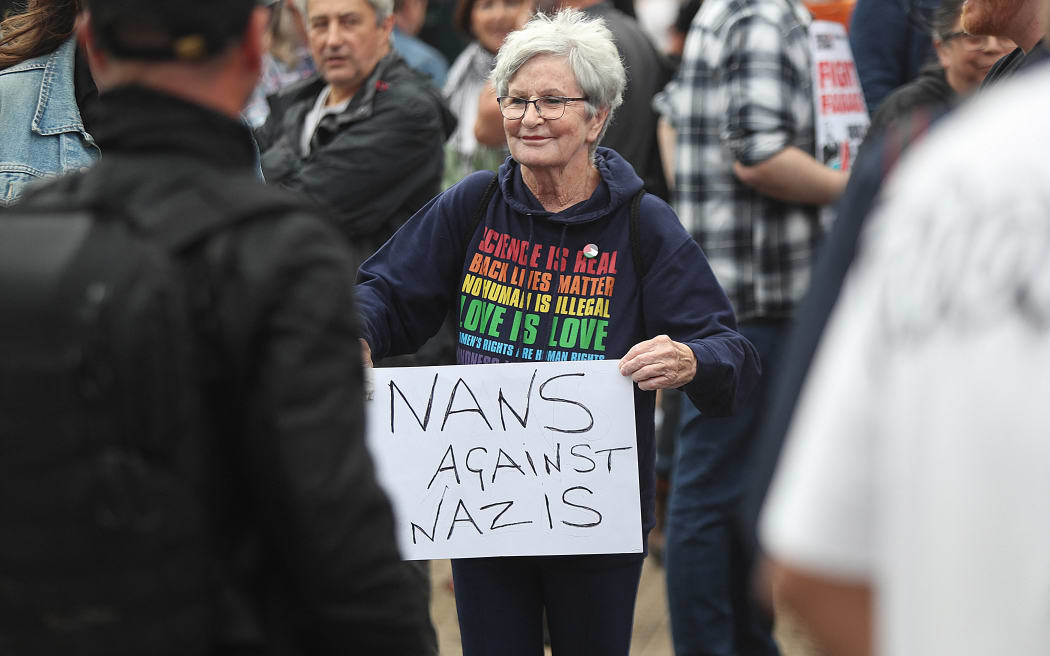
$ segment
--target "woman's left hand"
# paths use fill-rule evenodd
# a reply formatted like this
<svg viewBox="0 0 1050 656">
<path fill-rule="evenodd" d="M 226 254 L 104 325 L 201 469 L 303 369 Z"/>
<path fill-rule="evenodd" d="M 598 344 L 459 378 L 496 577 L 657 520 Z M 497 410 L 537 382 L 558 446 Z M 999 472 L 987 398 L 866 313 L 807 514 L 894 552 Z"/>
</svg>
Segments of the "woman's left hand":
<svg viewBox="0 0 1050 656">
<path fill-rule="evenodd" d="M 620 373 L 631 378 L 641 390 L 648 391 L 662 389 L 677 388 L 690 382 L 695 376 L 697 363 L 693 351 L 685 344 L 671 340 L 667 335 L 661 335 L 652 339 L 641 342 L 632 347 L 621 360 L 619 367 Z"/>
</svg>

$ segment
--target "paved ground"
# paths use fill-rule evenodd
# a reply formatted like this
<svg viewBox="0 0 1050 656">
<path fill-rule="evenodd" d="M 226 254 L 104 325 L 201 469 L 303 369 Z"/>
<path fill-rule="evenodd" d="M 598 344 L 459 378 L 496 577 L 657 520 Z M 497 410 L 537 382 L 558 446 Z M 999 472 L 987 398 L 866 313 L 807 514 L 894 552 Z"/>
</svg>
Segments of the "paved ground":
<svg viewBox="0 0 1050 656">
<path fill-rule="evenodd" d="M 664 570 L 651 559 L 647 558 L 644 565 L 636 608 L 631 656 L 673 656 L 670 639 L 670 629 L 665 593 Z M 448 583 L 452 579 L 449 561 L 433 561 L 431 567 L 432 589 L 432 618 L 437 629 L 442 656 L 458 656 L 462 653 L 453 593 Z M 819 656 L 817 652 L 799 626 L 788 617 L 778 616 L 776 637 L 782 648 L 783 656 Z"/>
</svg>

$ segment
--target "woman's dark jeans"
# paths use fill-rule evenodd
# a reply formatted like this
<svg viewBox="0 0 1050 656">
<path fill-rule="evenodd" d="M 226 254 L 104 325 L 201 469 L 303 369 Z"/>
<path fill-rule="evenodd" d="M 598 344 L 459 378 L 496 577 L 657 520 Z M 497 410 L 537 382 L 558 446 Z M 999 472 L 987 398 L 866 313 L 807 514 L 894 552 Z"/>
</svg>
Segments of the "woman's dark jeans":
<svg viewBox="0 0 1050 656">
<path fill-rule="evenodd" d="M 628 656 L 635 604 L 644 554 L 615 554 L 607 555 L 457 559 L 452 561 L 456 601 L 464 656 L 541 656 L 544 650 L 542 624 L 543 611 L 546 607 L 553 656 Z"/>
</svg>

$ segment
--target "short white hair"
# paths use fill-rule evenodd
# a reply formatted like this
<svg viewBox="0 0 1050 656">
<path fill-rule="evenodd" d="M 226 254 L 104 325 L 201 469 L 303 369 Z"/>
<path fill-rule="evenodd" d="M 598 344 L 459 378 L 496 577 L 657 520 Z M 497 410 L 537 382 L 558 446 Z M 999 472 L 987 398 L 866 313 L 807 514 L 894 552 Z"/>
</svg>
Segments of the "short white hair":
<svg viewBox="0 0 1050 656">
<path fill-rule="evenodd" d="M 498 96 L 507 95 L 510 81 L 522 66 L 536 56 L 548 54 L 565 58 L 587 101 L 588 116 L 592 117 L 603 108 L 609 112 L 598 141 L 603 137 L 615 111 L 622 103 L 626 80 L 625 69 L 612 35 L 602 18 L 591 18 L 576 9 L 565 9 L 552 16 L 540 13 L 533 17 L 523 28 L 508 35 L 498 52 L 491 79 Z"/>
<path fill-rule="evenodd" d="M 394 13 L 394 0 L 365 0 L 373 9 L 376 15 L 377 25 Z M 295 4 L 296 8 L 302 16 L 305 22 L 309 20 L 308 9 L 308 0 L 290 0 Z"/>
</svg>

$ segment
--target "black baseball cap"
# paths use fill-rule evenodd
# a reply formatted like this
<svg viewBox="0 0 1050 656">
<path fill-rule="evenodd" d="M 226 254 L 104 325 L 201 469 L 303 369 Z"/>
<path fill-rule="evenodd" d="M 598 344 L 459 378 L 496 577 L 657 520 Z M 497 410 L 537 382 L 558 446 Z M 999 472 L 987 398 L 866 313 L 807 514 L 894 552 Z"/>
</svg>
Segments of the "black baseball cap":
<svg viewBox="0 0 1050 656">
<path fill-rule="evenodd" d="M 172 60 L 199 61 L 221 52 L 233 41 L 243 36 L 254 7 L 274 5 L 277 0 L 85 0 L 86 7 L 91 13 L 92 30 L 101 48 L 120 58 L 143 60 Z"/>
</svg>

